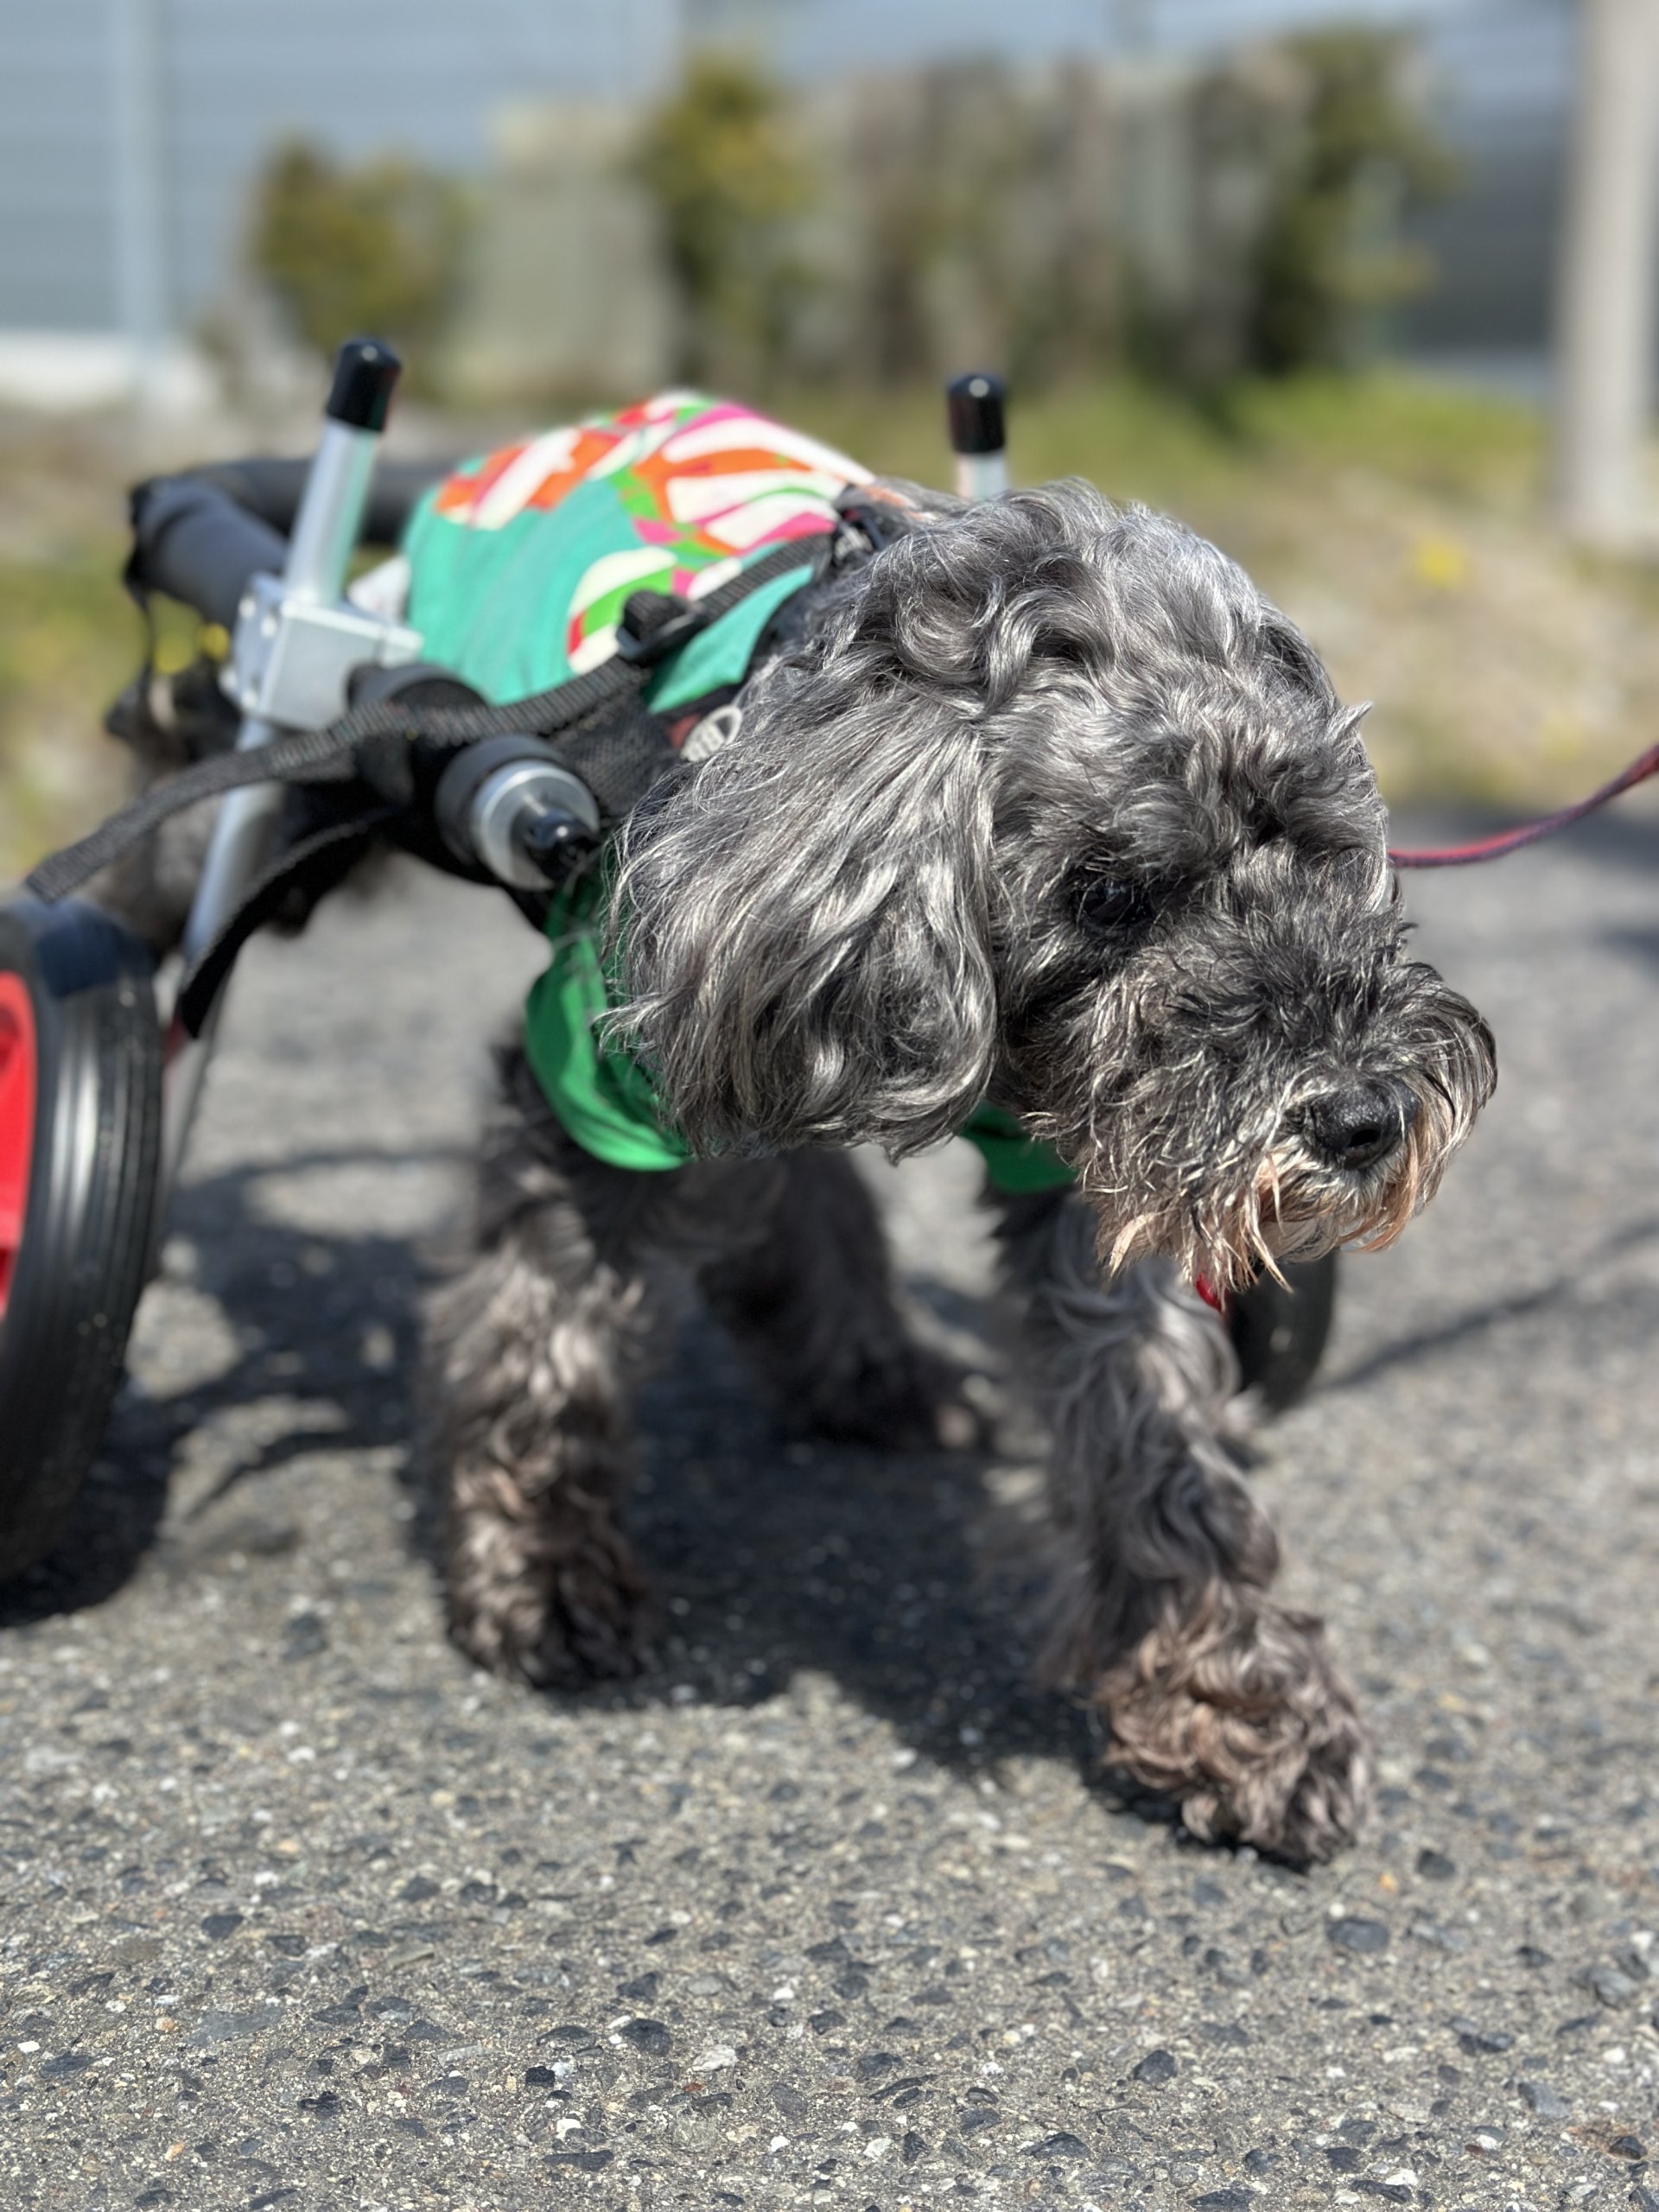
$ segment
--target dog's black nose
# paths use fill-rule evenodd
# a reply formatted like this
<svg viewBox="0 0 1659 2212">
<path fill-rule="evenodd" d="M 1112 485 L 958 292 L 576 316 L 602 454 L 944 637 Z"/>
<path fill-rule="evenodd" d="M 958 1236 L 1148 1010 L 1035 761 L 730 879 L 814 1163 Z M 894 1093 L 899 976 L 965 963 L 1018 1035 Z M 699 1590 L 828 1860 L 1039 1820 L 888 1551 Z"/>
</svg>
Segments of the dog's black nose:
<svg viewBox="0 0 1659 2212">
<path fill-rule="evenodd" d="M 1358 1084 L 1313 1101 L 1303 1111 L 1302 1126 L 1311 1146 L 1331 1165 L 1352 1173 L 1366 1170 L 1395 1149 L 1404 1140 L 1415 1118 L 1418 1101 L 1407 1089 L 1377 1084 Z"/>
</svg>

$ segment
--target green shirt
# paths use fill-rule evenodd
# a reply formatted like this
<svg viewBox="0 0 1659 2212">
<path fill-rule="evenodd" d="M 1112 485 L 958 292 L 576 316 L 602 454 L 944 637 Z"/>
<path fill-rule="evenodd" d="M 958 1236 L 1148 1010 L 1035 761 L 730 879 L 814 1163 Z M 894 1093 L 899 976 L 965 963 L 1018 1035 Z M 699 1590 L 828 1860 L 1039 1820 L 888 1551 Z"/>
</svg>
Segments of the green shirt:
<svg viewBox="0 0 1659 2212">
<path fill-rule="evenodd" d="M 404 540 L 411 572 L 408 620 L 423 632 L 425 653 L 499 702 L 541 691 L 611 657 L 621 607 L 638 589 L 675 591 L 691 600 L 788 541 L 820 536 L 836 526 L 836 494 L 868 473 L 803 435 L 739 407 L 691 393 L 670 393 L 613 416 L 599 416 L 467 464 L 421 504 Z M 674 1170 L 693 1156 L 665 1116 L 650 1077 L 626 1052 L 601 1042 L 598 1027 L 616 1002 L 600 945 L 601 887 L 596 878 L 554 902 L 547 924 L 550 963 L 529 995 L 524 1039 L 530 1064 L 557 1119 L 582 1148 L 614 1166 L 647 1173 Z M 663 663 L 645 696 L 664 712 L 741 683 L 772 616 L 812 575 L 809 560 L 738 604 Z M 1052 1148 L 1027 1138 L 1012 1116 L 983 1103 L 964 1126 L 995 1188 L 1014 1193 L 1066 1187 L 1072 1175 Z"/>
</svg>

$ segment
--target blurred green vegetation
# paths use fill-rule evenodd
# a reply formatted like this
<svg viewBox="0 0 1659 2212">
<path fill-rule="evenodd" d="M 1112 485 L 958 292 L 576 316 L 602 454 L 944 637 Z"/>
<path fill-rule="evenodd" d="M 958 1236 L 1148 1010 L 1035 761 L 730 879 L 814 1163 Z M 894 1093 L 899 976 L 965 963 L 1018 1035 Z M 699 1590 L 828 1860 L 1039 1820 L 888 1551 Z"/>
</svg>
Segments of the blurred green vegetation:
<svg viewBox="0 0 1659 2212">
<path fill-rule="evenodd" d="M 1014 375 L 1026 392 L 1132 369 L 1199 392 L 1224 390 L 1236 377 L 1354 365 L 1381 351 L 1389 308 L 1430 280 L 1424 257 L 1402 244 L 1401 220 L 1452 175 L 1411 91 L 1409 41 L 1361 26 L 1287 38 L 1166 79 L 1090 65 L 1024 72 L 987 59 L 891 72 L 849 87 L 786 86 L 747 53 L 701 51 L 665 99 L 637 118 L 638 143 L 611 188 L 644 194 L 660 248 L 626 264 L 618 281 L 663 292 L 678 378 L 767 392 L 793 383 L 902 385 L 956 372 L 968 359 Z M 473 238 L 488 238 L 491 198 L 393 155 L 352 165 L 296 140 L 273 152 L 257 186 L 248 260 L 297 338 L 326 359 L 346 335 L 372 330 L 401 346 L 426 391 L 441 397 L 445 361 L 465 355 L 460 315 L 480 305 Z M 552 235 L 584 204 L 577 195 L 540 209 Z M 522 389 L 538 388 L 527 357 Z"/>
<path fill-rule="evenodd" d="M 1402 219 L 1450 184 L 1454 172 L 1411 91 L 1409 40 L 1376 29 L 1352 27 L 1290 37 L 1162 87 L 1092 70 L 1032 75 L 989 60 L 950 64 L 870 81 L 840 113 L 772 81 L 751 56 L 705 54 L 648 121 L 638 172 L 652 196 L 679 295 L 686 374 L 701 377 L 901 385 L 951 372 L 966 352 L 1015 376 L 1025 391 L 1133 367 L 1198 391 L 1224 388 L 1233 378 L 1356 365 L 1382 350 L 1388 309 L 1432 281 L 1431 265 L 1402 239 Z"/>
<path fill-rule="evenodd" d="M 1400 238 L 1400 220 L 1411 209 L 1448 191 L 1457 174 L 1449 156 L 1402 90 L 1409 48 L 1399 35 L 1358 27 L 1305 34 L 1285 42 L 1286 57 L 1302 79 L 1299 116 L 1287 132 L 1277 160 L 1265 219 L 1252 257 L 1248 340 L 1249 365 L 1272 376 L 1313 367 L 1339 367 L 1376 348 L 1380 315 L 1430 283 L 1433 267 Z"/>
<path fill-rule="evenodd" d="M 751 384 L 769 379 L 782 357 L 791 314 L 810 276 L 790 238 L 789 226 L 810 204 L 811 179 L 790 135 L 786 99 L 762 73 L 740 57 L 711 54 L 694 58 L 679 88 L 648 120 L 638 159 L 638 171 L 656 207 L 670 269 L 679 296 L 682 378 L 695 382 Z"/>
<path fill-rule="evenodd" d="M 1313 637 L 1346 696 L 1378 699 L 1367 734 L 1386 792 L 1396 801 L 1464 798 L 1524 808 L 1576 794 L 1650 741 L 1659 714 L 1659 581 L 1639 563 L 1591 563 L 1560 543 L 1542 511 L 1543 423 L 1525 408 L 1389 372 L 1255 378 L 1203 408 L 1130 378 L 1069 385 L 1014 402 L 1011 460 L 1020 481 L 1082 474 L 1117 499 L 1138 499 L 1181 516 L 1230 551 Z M 124 548 L 106 518 L 118 512 L 119 460 L 103 448 L 73 461 L 21 440 L 0 451 L 0 509 L 53 518 L 33 548 L 16 527 L 0 537 L 0 876 L 14 874 L 43 850 L 91 825 L 119 797 L 124 756 L 99 731 L 103 710 L 139 663 L 143 627 L 118 580 Z M 775 410 L 886 474 L 949 481 L 940 396 L 931 387 L 857 391 L 815 386 L 773 395 Z M 162 657 L 176 666 L 188 652 L 189 624 L 175 608 L 163 623 Z M 501 429 L 454 424 L 456 447 L 490 443 Z M 76 530 L 62 519 L 74 507 L 105 518 Z"/>
<path fill-rule="evenodd" d="M 371 332 L 404 349 L 417 375 L 437 358 L 438 344 L 458 296 L 468 222 L 467 200 L 461 187 L 420 165 L 390 155 L 359 166 L 340 165 L 306 142 L 293 141 L 276 150 L 257 188 L 249 248 L 251 269 L 266 283 L 298 338 L 327 359 L 346 337 Z"/>
<path fill-rule="evenodd" d="M 137 659 L 140 624 L 118 580 L 123 550 L 112 537 L 39 564 L 18 558 L 0 559 L 0 880 L 8 880 L 58 839 L 92 823 L 120 794 L 120 766 L 114 746 L 96 742 L 101 710 L 131 674 Z"/>
</svg>

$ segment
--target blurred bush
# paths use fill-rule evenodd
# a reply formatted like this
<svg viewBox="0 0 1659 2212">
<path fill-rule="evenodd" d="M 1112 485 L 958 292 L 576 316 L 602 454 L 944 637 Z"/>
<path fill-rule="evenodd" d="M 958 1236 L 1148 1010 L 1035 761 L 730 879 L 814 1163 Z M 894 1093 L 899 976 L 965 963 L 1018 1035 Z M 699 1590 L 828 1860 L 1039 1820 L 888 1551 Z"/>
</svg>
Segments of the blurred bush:
<svg viewBox="0 0 1659 2212">
<path fill-rule="evenodd" d="M 270 289 L 298 340 L 327 358 L 346 336 L 371 332 L 405 349 L 416 378 L 432 363 L 458 294 L 469 224 L 467 199 L 457 184 L 410 162 L 390 155 L 358 167 L 340 166 L 308 143 L 294 141 L 275 151 L 256 187 L 250 245 L 252 270 Z"/>
<path fill-rule="evenodd" d="M 1400 238 L 1405 213 L 1448 181 L 1449 168 L 1410 93 L 1408 44 L 1395 35 L 1354 29 L 1297 37 L 1196 67 L 1077 62 L 1028 72 L 982 60 L 786 92 L 744 57 L 706 54 L 645 124 L 638 173 L 652 200 L 681 301 L 680 373 L 757 387 L 777 377 L 892 385 L 935 378 L 971 359 L 1005 368 L 1026 391 L 1128 365 L 1188 389 L 1211 389 L 1246 372 L 1351 365 L 1376 351 L 1382 310 L 1427 280 L 1428 270 Z"/>
<path fill-rule="evenodd" d="M 260 180 L 250 236 L 254 271 L 303 342 L 325 354 L 353 330 L 375 329 L 404 346 L 417 375 L 477 403 L 555 404 L 673 378 L 762 394 L 784 383 L 896 386 L 935 379 L 972 360 L 1004 370 L 1027 391 L 1130 367 L 1186 391 L 1216 392 L 1242 375 L 1355 365 L 1382 351 L 1388 308 L 1429 279 L 1425 261 L 1402 241 L 1405 215 L 1451 176 L 1413 92 L 1410 42 L 1395 34 L 1356 28 L 1297 36 L 1202 62 L 1080 60 L 1027 69 L 982 60 L 785 86 L 747 54 L 704 50 L 655 106 L 532 102 L 495 118 L 496 168 L 475 207 L 454 183 L 391 156 L 350 168 L 299 142 L 279 149 Z"/>
<path fill-rule="evenodd" d="M 763 73 L 738 57 L 708 54 L 695 58 L 679 90 L 645 122 L 637 171 L 655 204 L 680 314 L 677 374 L 695 381 L 764 383 L 783 362 L 790 326 L 810 280 L 791 226 L 808 209 L 813 187 L 791 136 L 787 103 Z"/>
<path fill-rule="evenodd" d="M 1378 313 L 1424 289 L 1433 273 L 1421 253 L 1402 242 L 1400 226 L 1405 212 L 1451 188 L 1454 165 L 1403 91 L 1408 50 L 1398 35 L 1353 29 L 1306 35 L 1287 43 L 1285 60 L 1300 80 L 1296 117 L 1285 136 L 1253 261 L 1248 349 L 1249 364 L 1274 375 L 1303 368 L 1351 365 L 1357 354 L 1375 351 Z"/>
</svg>

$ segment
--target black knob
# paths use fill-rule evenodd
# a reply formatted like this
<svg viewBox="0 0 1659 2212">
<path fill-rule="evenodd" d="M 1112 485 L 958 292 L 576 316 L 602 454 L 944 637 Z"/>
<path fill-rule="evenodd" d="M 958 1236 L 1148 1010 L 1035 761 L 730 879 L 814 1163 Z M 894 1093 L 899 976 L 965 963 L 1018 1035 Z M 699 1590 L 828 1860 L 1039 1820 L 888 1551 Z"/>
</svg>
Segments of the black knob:
<svg viewBox="0 0 1659 2212">
<path fill-rule="evenodd" d="M 393 391 L 401 371 L 401 360 L 391 348 L 376 339 L 360 338 L 346 340 L 337 353 L 333 383 L 324 412 L 329 418 L 352 427 L 378 432 L 384 429 Z"/>
<path fill-rule="evenodd" d="M 957 378 L 946 386 L 950 437 L 952 451 L 960 455 L 976 455 L 1000 453 L 1007 447 L 1004 416 L 1005 387 L 1001 378 L 985 372 L 974 372 Z"/>
<path fill-rule="evenodd" d="M 558 807 L 550 807 L 513 827 L 513 843 L 550 886 L 556 887 L 575 863 L 595 849 L 596 840 L 590 828 Z"/>
</svg>

